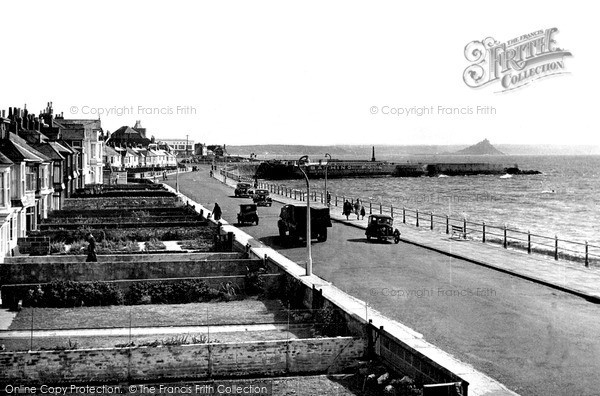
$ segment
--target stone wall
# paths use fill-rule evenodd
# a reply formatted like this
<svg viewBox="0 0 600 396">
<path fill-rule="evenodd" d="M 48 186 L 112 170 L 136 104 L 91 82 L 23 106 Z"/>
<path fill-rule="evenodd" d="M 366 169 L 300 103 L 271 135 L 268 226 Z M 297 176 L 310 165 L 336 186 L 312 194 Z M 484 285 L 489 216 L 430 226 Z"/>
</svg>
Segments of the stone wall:
<svg viewBox="0 0 600 396">
<path fill-rule="evenodd" d="M 40 263 L 34 263 L 4 264 L 0 266 L 0 283 L 5 285 L 12 284 L 50 283 L 55 280 L 86 281 L 107 281 L 116 280 L 170 278 L 199 277 L 242 275 L 248 274 L 247 268 L 254 272 L 263 265 L 263 261 L 256 259 L 235 259 L 228 260 L 185 261 L 139 262 L 132 261 L 124 262 L 92 262 L 58 263 L 54 262 Z"/>
<path fill-rule="evenodd" d="M 20 254 L 30 254 L 34 256 L 44 256 L 50 254 L 50 238 L 38 236 L 38 237 L 17 238 L 17 244 Z"/>
<path fill-rule="evenodd" d="M 338 373 L 354 364 L 365 353 L 363 340 L 348 337 L 305 339 L 171 346 L 49 351 L 19 352 L 0 352 L 0 383 L 9 383 L 27 378 L 27 385 L 69 383 L 115 383 L 119 382 L 170 379 L 200 379 L 225 377 L 272 376 L 296 374 Z"/>
</svg>

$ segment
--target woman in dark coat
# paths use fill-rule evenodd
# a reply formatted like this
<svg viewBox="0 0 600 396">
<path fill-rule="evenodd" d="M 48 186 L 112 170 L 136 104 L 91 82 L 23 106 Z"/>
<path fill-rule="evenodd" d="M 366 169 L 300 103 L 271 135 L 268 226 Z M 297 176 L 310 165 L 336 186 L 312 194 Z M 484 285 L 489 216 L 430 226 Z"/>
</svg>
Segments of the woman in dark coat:
<svg viewBox="0 0 600 396">
<path fill-rule="evenodd" d="M 347 221 L 349 216 L 352 212 L 352 204 L 347 200 L 346 200 L 343 205 L 343 216 L 344 214 L 347 218 Z"/>
<path fill-rule="evenodd" d="M 91 233 L 86 238 L 89 244 L 88 247 L 88 253 L 87 257 L 86 262 L 97 262 L 97 258 L 95 250 L 96 246 L 96 242 L 95 239 Z"/>
<path fill-rule="evenodd" d="M 216 202 L 213 210 L 213 214 L 214 220 L 218 221 L 219 220 L 221 219 L 222 213 L 220 206 Z"/>
</svg>

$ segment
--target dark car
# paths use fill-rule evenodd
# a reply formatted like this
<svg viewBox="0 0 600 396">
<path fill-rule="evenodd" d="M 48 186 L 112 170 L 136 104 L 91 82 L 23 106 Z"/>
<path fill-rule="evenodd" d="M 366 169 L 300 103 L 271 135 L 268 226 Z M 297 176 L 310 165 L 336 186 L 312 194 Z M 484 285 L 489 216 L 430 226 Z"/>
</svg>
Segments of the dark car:
<svg viewBox="0 0 600 396">
<path fill-rule="evenodd" d="M 234 193 L 235 197 L 249 197 L 248 191 L 251 187 L 251 183 L 241 182 L 237 184 Z"/>
<path fill-rule="evenodd" d="M 253 202 L 260 206 L 271 206 L 272 204 L 272 198 L 268 195 L 270 195 L 268 190 L 264 189 L 256 189 L 253 194 Z"/>
<path fill-rule="evenodd" d="M 393 219 L 391 216 L 379 214 L 369 215 L 368 222 L 366 233 L 367 240 L 370 240 L 372 238 L 376 238 L 381 241 L 384 241 L 389 239 L 393 239 L 396 244 L 399 243 L 400 237 L 400 231 L 393 228 Z"/>
<path fill-rule="evenodd" d="M 257 204 L 240 204 L 240 211 L 237 215 L 237 220 L 238 224 L 252 223 L 259 224 L 259 219 L 257 211 Z"/>
</svg>

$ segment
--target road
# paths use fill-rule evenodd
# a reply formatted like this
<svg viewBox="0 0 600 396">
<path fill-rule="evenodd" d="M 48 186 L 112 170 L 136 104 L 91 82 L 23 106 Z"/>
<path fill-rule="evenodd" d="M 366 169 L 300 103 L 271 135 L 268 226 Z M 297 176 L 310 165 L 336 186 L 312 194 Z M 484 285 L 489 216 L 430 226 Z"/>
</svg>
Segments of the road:
<svg viewBox="0 0 600 396">
<path fill-rule="evenodd" d="M 521 395 L 600 395 L 600 306 L 571 295 L 537 284 L 409 244 L 367 243 L 363 230 L 337 223 L 329 229 L 328 242 L 312 244 L 314 273 L 364 301 L 377 310 L 423 334 L 426 340 L 501 382 Z M 208 169 L 179 176 L 180 191 L 211 210 L 217 201 L 227 222 L 235 223 L 239 204 L 251 201 L 241 198 L 234 198 L 232 189 L 208 177 Z M 272 208 L 259 208 L 260 225 L 243 227 L 244 231 L 300 264 L 305 262 L 305 245 L 280 244 L 277 227 L 280 204 L 274 203 Z"/>
</svg>

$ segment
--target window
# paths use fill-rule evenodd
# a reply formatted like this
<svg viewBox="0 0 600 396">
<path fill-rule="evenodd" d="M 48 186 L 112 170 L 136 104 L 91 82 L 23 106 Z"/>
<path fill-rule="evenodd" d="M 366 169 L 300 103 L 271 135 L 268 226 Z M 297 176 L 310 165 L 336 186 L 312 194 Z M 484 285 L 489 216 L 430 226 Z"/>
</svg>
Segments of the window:
<svg viewBox="0 0 600 396">
<path fill-rule="evenodd" d="M 36 188 L 36 174 L 34 169 L 30 167 L 27 167 L 25 185 L 25 191 L 34 191 Z"/>
<path fill-rule="evenodd" d="M 75 147 L 82 147 L 82 142 L 80 141 L 72 141 L 72 146 Z"/>
<path fill-rule="evenodd" d="M 5 178 L 7 173 L 3 172 L 1 173 L 0 174 L 0 206 L 6 206 L 7 202 L 8 199 L 6 194 L 7 192 L 7 184 Z"/>
<path fill-rule="evenodd" d="M 26 177 L 25 172 L 26 174 L 26 168 L 24 163 L 21 163 L 20 171 L 21 183 L 21 189 L 20 193 L 21 195 L 25 195 L 26 187 Z"/>
<path fill-rule="evenodd" d="M 90 151 L 91 153 L 91 158 L 96 158 L 96 153 L 97 155 L 96 149 L 96 145 L 95 143 L 91 143 L 91 147 Z"/>
<path fill-rule="evenodd" d="M 61 180 L 62 178 L 61 165 L 60 163 L 56 163 L 54 164 L 53 179 L 53 183 L 58 184 L 59 184 L 63 181 Z"/>
</svg>

